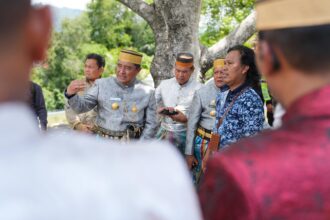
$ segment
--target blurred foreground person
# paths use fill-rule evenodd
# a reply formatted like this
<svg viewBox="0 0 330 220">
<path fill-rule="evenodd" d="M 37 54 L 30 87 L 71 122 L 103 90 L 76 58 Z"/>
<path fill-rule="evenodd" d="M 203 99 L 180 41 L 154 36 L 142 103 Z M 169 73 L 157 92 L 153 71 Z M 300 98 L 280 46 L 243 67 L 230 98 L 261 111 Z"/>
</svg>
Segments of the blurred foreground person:
<svg viewBox="0 0 330 220">
<path fill-rule="evenodd" d="M 29 88 L 29 73 L 33 63 L 44 58 L 49 42 L 51 27 L 51 15 L 48 7 L 32 8 L 30 0 L 2 0 L 0 10 L 0 119 L 2 125 L 0 135 L 1 139 L 0 150 L 0 219 L 23 220 L 38 220 L 109 219 L 201 219 L 198 206 L 189 175 L 185 168 L 185 163 L 181 156 L 174 151 L 171 146 L 160 144 L 139 143 L 118 147 L 118 143 L 104 142 L 75 134 L 61 135 L 54 134 L 50 136 L 41 134 L 35 125 L 33 115 L 26 104 L 26 95 Z"/>
<path fill-rule="evenodd" d="M 203 184 L 200 193 L 200 198 L 205 219 L 242 219 L 247 220 L 258 219 L 267 220 L 274 219 L 297 220 L 309 219 L 318 220 L 330 218 L 330 164 L 329 160 L 330 154 L 330 44 L 329 40 L 330 32 L 330 0 L 300 0 L 298 4 L 296 0 L 265 0 L 257 3 L 257 27 L 260 32 L 257 53 L 257 59 L 260 70 L 265 77 L 275 98 L 281 103 L 286 110 L 283 120 L 283 126 L 277 130 L 265 132 L 252 138 L 246 139 L 217 154 L 208 165 Z"/>
</svg>

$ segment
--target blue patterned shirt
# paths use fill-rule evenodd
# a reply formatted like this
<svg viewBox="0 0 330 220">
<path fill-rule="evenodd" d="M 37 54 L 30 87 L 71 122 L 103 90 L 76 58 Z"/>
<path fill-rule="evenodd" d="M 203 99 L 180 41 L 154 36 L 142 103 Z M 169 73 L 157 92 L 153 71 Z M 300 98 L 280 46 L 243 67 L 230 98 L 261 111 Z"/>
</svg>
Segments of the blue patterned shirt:
<svg viewBox="0 0 330 220">
<path fill-rule="evenodd" d="M 221 117 L 225 112 L 231 103 L 235 96 L 241 92 L 242 90 L 246 89 L 236 100 L 234 104 L 231 109 L 225 117 L 222 124 L 217 131 L 221 136 L 220 144 L 221 148 L 227 147 L 230 144 L 237 142 L 239 139 L 253 135 L 257 133 L 263 129 L 264 117 L 263 103 L 260 97 L 253 89 L 249 87 L 245 84 L 244 84 L 232 91 L 229 91 L 223 106 L 221 106 L 221 100 L 218 100 L 222 98 L 221 95 L 217 95 L 217 104 L 216 108 L 217 114 L 216 119 L 215 126 L 217 126 L 218 122 Z"/>
</svg>

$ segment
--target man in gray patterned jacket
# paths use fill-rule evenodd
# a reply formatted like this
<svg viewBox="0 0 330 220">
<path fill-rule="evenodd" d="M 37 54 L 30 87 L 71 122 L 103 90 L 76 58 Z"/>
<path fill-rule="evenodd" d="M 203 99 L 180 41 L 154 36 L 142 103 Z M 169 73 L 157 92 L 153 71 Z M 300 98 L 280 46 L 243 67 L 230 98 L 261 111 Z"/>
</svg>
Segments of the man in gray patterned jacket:
<svg viewBox="0 0 330 220">
<path fill-rule="evenodd" d="M 225 86 L 223 80 L 223 74 L 222 70 L 224 65 L 224 60 L 222 59 L 215 60 L 213 65 L 214 69 L 214 78 L 208 82 L 200 89 L 195 92 L 190 108 L 190 113 L 188 118 L 187 129 L 187 135 L 185 152 L 188 165 L 189 169 L 193 168 L 192 173 L 194 182 L 197 186 L 201 172 L 201 167 L 202 161 L 207 149 L 211 136 L 211 132 L 214 126 L 215 122 L 216 110 L 216 99 L 217 95 L 223 95 L 224 99 L 228 91 L 221 92 Z"/>
<path fill-rule="evenodd" d="M 141 67 L 142 55 L 134 51 L 122 49 L 120 53 L 116 71 L 116 77 L 110 77 L 97 80 L 93 86 L 81 97 L 76 94 L 84 85 L 77 81 L 72 81 L 68 87 L 65 94 L 72 109 L 78 113 L 86 112 L 97 106 L 97 116 L 94 129 L 94 132 L 105 138 L 118 139 L 136 139 L 140 138 L 147 139 L 153 138 L 157 127 L 156 118 L 156 105 L 153 88 L 144 84 L 135 78 L 140 71 Z"/>
</svg>

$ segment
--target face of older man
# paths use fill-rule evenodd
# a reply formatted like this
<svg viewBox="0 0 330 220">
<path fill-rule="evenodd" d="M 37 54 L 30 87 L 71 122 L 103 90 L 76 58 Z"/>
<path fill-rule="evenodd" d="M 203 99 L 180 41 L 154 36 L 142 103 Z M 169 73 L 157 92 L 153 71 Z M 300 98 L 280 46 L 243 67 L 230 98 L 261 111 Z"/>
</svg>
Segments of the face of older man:
<svg viewBox="0 0 330 220">
<path fill-rule="evenodd" d="M 117 64 L 116 70 L 116 74 L 117 80 L 121 83 L 125 85 L 127 85 L 133 81 L 136 77 L 139 72 L 140 72 L 140 68 L 139 68 L 135 65 L 132 63 L 121 61 L 119 60 Z"/>
<path fill-rule="evenodd" d="M 223 86 L 224 84 L 225 86 L 224 79 L 225 75 L 224 74 L 224 67 L 222 66 L 223 67 L 218 67 L 214 68 L 214 81 L 215 85 L 219 88 Z"/>
</svg>

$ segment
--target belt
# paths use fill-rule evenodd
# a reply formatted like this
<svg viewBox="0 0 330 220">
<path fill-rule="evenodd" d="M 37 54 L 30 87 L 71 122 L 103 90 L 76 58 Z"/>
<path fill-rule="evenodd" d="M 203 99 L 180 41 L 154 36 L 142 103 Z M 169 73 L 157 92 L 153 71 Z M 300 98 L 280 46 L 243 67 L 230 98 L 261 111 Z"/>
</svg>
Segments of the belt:
<svg viewBox="0 0 330 220">
<path fill-rule="evenodd" d="M 196 131 L 196 134 L 203 138 L 203 139 L 210 140 L 212 135 L 211 132 L 211 130 L 206 129 L 200 126 L 199 126 Z"/>
<path fill-rule="evenodd" d="M 127 135 L 126 131 L 114 131 L 106 129 L 103 128 L 98 126 L 94 126 L 93 128 L 93 132 L 103 137 L 107 138 L 112 137 L 116 137 L 120 138 L 124 136 L 126 133 Z"/>
<path fill-rule="evenodd" d="M 141 127 L 142 128 L 128 126 L 128 127 L 126 130 L 122 131 L 114 131 L 106 129 L 103 128 L 98 126 L 94 126 L 93 131 L 95 133 L 105 138 L 121 138 L 126 135 L 127 135 L 131 138 L 135 138 L 136 139 L 140 137 L 142 133 L 143 128 Z"/>
</svg>

